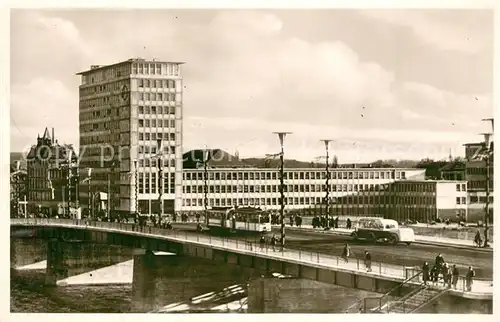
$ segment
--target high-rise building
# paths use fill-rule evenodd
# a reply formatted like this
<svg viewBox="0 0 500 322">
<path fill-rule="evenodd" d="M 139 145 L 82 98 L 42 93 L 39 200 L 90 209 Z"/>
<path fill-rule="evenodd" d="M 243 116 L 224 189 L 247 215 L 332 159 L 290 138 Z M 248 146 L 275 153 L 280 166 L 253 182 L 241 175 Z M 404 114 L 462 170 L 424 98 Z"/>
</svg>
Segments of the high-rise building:
<svg viewBox="0 0 500 322">
<path fill-rule="evenodd" d="M 151 60 L 136 58 L 105 66 L 91 66 L 89 70 L 78 73 L 82 77 L 79 89 L 80 161 L 81 173 L 89 173 L 85 169 L 92 168 L 90 180 L 81 185 L 80 195 L 82 206 L 87 209 L 93 194 L 107 192 L 109 211 L 116 214 L 127 214 L 137 210 L 143 213 L 158 213 L 160 209 L 160 192 L 165 215 L 180 209 L 182 188 L 182 95 L 183 89 L 181 67 L 183 63 Z M 158 160 L 161 160 L 163 181 L 159 176 Z"/>
</svg>

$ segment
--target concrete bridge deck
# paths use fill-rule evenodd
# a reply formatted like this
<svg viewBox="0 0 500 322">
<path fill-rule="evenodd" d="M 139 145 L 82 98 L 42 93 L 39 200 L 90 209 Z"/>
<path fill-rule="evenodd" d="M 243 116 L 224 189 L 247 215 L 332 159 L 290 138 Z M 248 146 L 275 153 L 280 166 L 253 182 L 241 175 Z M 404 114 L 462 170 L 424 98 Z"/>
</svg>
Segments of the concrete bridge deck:
<svg viewBox="0 0 500 322">
<path fill-rule="evenodd" d="M 206 235 L 195 234 L 183 231 L 169 230 L 148 226 L 141 228 L 136 225 L 130 224 L 76 220 L 50 219 L 37 219 L 11 219 L 11 226 L 44 226 L 72 228 L 124 233 L 128 235 L 132 235 L 165 239 L 177 242 L 203 246 L 222 250 L 231 251 L 242 254 L 283 261 L 294 264 L 305 265 L 313 267 L 328 268 L 346 272 L 354 272 L 358 275 L 365 276 L 379 276 L 389 280 L 402 281 L 406 279 L 409 267 L 388 264 L 381 262 L 372 262 L 372 271 L 368 273 L 362 260 L 354 259 L 345 261 L 342 257 L 314 252 L 298 250 L 274 248 L 267 245 L 263 247 L 254 243 Z M 493 288 L 491 280 L 475 280 L 470 291 L 465 291 L 465 279 L 460 277 L 456 290 L 449 291 L 461 297 L 483 299 L 492 298 Z"/>
</svg>

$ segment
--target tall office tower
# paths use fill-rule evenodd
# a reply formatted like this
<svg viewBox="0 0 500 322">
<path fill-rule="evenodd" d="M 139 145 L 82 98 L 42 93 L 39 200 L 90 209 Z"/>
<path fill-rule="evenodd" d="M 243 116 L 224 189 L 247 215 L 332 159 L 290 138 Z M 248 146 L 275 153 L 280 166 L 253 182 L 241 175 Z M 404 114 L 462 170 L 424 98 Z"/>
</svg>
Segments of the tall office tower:
<svg viewBox="0 0 500 322">
<path fill-rule="evenodd" d="M 181 62 L 168 62 L 136 58 L 110 65 L 100 66 L 92 65 L 89 70 L 81 72 L 81 84 L 79 88 L 80 164 L 82 179 L 91 178 L 81 184 L 80 197 L 82 207 L 94 209 L 93 214 L 96 215 L 97 198 L 106 199 L 105 204 L 111 214 L 127 214 L 137 210 L 143 213 L 160 213 L 160 183 L 162 183 L 161 198 L 165 215 L 181 209 L 182 179 L 182 89 Z M 161 173 L 159 169 L 158 158 L 161 158 Z M 164 180 L 160 181 L 159 172 Z"/>
</svg>

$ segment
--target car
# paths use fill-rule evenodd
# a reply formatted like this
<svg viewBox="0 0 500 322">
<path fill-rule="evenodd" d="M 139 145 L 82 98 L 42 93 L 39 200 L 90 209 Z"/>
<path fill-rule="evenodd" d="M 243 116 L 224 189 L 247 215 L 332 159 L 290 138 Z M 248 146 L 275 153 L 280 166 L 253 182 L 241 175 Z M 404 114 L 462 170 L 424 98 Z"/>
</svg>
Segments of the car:
<svg viewBox="0 0 500 322">
<path fill-rule="evenodd" d="M 358 219 L 355 230 L 350 236 L 355 240 L 367 240 L 375 243 L 381 241 L 395 245 L 399 243 L 405 243 L 408 245 L 415 241 L 415 236 L 412 228 L 400 228 L 398 222 L 394 220 L 375 217 L 366 217 Z"/>
</svg>

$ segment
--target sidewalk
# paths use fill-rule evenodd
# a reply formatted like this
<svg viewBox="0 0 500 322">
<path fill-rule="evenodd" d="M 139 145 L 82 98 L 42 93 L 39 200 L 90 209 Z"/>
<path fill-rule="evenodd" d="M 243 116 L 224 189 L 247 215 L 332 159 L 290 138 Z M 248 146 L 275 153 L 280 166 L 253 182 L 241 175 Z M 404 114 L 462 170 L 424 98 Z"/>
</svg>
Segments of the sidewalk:
<svg viewBox="0 0 500 322">
<path fill-rule="evenodd" d="M 453 247 L 468 248 L 473 248 L 474 246 L 472 241 L 468 240 L 464 240 L 452 238 L 439 237 L 431 236 L 415 235 L 415 243 L 437 245 L 448 245 Z M 354 230 L 354 229 L 339 228 L 326 231 L 321 228 L 313 228 L 312 225 L 302 225 L 301 228 L 294 226 L 285 225 L 287 230 L 299 230 L 330 234 L 350 235 Z M 489 248 L 478 248 L 478 250 L 487 251 L 493 251 L 493 245 L 491 244 Z M 279 227 L 279 225 L 273 225 L 273 227 Z"/>
</svg>

